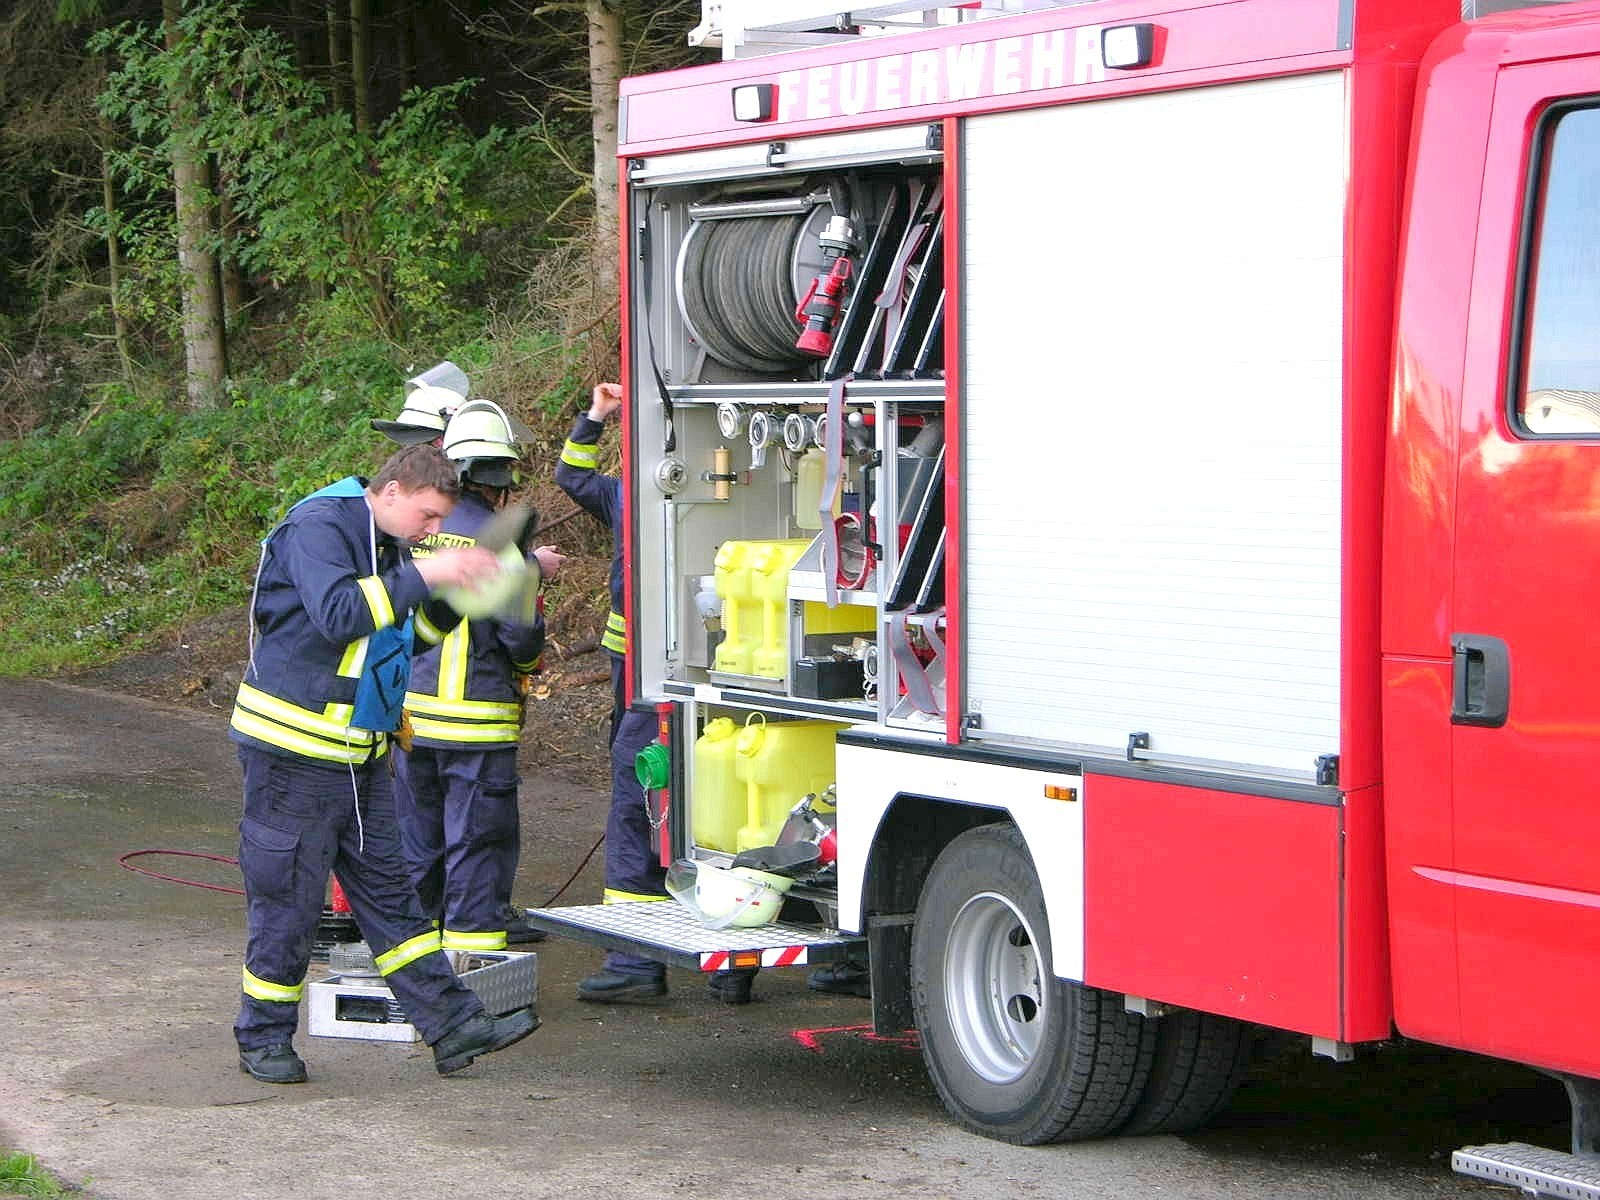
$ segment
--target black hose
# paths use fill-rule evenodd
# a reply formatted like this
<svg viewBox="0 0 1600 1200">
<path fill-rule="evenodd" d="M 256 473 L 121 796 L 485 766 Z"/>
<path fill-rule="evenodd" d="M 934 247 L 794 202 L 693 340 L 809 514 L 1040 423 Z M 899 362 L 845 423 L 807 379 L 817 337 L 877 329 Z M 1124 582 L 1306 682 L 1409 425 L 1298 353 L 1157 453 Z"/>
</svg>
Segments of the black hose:
<svg viewBox="0 0 1600 1200">
<path fill-rule="evenodd" d="M 793 315 L 797 303 L 791 266 L 795 241 L 806 223 L 805 214 L 728 219 L 706 222 L 686 246 L 682 277 L 682 300 L 686 317 L 698 334 L 707 355 L 727 366 L 764 374 L 784 373 L 809 359 L 794 348 L 800 328 Z"/>
</svg>

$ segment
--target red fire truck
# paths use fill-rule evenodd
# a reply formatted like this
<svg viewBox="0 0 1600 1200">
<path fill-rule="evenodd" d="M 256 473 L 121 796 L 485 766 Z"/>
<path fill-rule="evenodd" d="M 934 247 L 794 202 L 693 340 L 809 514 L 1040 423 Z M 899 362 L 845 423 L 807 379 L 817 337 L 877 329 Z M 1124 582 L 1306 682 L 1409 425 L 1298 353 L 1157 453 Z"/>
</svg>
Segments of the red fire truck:
<svg viewBox="0 0 1600 1200">
<path fill-rule="evenodd" d="M 1329 1057 L 1398 1034 L 1532 1065 L 1565 1080 L 1573 1102 L 1573 1155 L 1518 1145 L 1459 1152 L 1457 1168 L 1564 1195 L 1600 1195 L 1600 686 L 1600 636 L 1586 631 L 1600 573 L 1600 2 L 1545 4 L 1462 17 L 1457 0 L 1099 0 L 1093 3 L 876 4 L 836 14 L 800 0 L 723 1 L 696 33 L 726 61 L 624 82 L 621 105 L 628 617 L 632 698 L 659 710 L 666 751 L 641 777 L 669 835 L 662 857 L 723 867 L 806 826 L 834 828 L 838 857 L 796 878 L 777 924 L 712 930 L 671 903 L 550 910 L 540 920 L 563 933 L 701 968 L 868 960 L 876 1026 L 919 1031 L 929 1072 L 954 1118 L 979 1132 L 1020 1143 L 1192 1128 L 1224 1105 L 1243 1068 L 1251 1025 L 1296 1032 Z"/>
</svg>

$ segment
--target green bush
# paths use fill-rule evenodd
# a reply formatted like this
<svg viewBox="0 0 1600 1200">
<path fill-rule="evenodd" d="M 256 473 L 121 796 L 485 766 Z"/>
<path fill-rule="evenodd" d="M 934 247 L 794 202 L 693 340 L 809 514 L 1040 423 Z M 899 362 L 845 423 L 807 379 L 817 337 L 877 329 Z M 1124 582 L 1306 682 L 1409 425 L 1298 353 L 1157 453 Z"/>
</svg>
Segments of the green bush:
<svg viewBox="0 0 1600 1200">
<path fill-rule="evenodd" d="M 104 389 L 87 419 L 77 426 L 50 429 L 0 444 L 0 520 L 17 533 L 0 552 L 0 674 L 34 674 L 95 663 L 142 644 L 179 618 L 243 602 L 249 591 L 260 538 L 296 499 L 344 474 L 370 474 L 393 447 L 369 429 L 372 416 L 392 416 L 402 395 L 401 372 L 388 345 L 358 344 L 284 382 L 255 378 L 234 382 L 226 405 L 200 411 L 176 411 L 162 398 L 135 396 L 119 386 Z"/>
</svg>

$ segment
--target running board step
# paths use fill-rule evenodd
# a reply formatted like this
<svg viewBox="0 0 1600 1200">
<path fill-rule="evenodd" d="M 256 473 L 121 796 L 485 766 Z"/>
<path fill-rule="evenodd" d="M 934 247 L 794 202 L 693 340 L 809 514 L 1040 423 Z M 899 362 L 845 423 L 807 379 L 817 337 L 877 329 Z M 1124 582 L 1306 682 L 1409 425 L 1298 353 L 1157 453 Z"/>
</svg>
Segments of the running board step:
<svg viewBox="0 0 1600 1200">
<path fill-rule="evenodd" d="M 635 902 L 526 910 L 529 924 L 555 935 L 652 958 L 676 966 L 708 973 L 734 967 L 784 967 L 822 964 L 864 956 L 864 938 L 832 930 L 779 923 L 749 928 L 710 929 L 704 926 L 683 906 L 673 901 Z"/>
<path fill-rule="evenodd" d="M 1566 1200 L 1600 1200 L 1600 1160 L 1518 1142 L 1465 1147 L 1454 1152 L 1451 1164 L 1455 1172 L 1482 1179 L 1495 1184 L 1516 1188 L 1531 1196 L 1556 1197 Z"/>
</svg>

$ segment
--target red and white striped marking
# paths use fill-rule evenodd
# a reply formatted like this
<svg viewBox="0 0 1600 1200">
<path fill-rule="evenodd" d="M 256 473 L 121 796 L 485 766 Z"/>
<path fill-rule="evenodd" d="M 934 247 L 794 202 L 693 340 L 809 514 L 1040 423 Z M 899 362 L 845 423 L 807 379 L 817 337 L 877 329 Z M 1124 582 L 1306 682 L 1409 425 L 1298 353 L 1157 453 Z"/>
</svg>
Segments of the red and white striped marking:
<svg viewBox="0 0 1600 1200">
<path fill-rule="evenodd" d="M 808 947 L 803 946 L 774 947 L 762 949 L 760 966 L 765 968 L 804 965 L 808 964 Z M 700 958 L 700 971 L 713 972 L 731 968 L 734 952 L 727 949 L 701 953 Z"/>
</svg>

